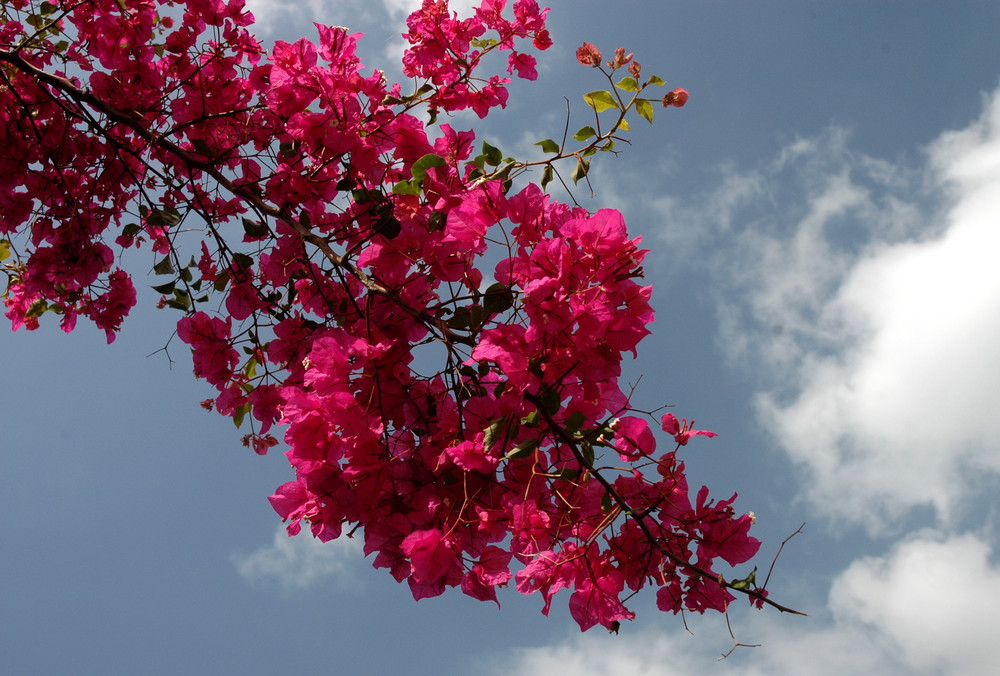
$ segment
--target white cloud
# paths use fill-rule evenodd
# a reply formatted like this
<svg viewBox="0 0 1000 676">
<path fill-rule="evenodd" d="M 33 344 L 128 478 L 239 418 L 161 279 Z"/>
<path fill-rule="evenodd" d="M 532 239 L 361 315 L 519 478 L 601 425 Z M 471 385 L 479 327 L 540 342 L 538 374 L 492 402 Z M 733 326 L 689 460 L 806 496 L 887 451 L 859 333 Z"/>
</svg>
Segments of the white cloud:
<svg viewBox="0 0 1000 676">
<path fill-rule="evenodd" d="M 932 533 L 921 533 L 899 544 L 886 557 L 866 557 L 854 562 L 835 582 L 831 589 L 830 602 L 838 623 L 861 622 L 888 638 L 897 648 L 896 652 L 912 669 L 922 673 L 974 674 L 995 673 L 1000 662 L 994 644 L 996 629 L 994 599 L 1000 598 L 1000 570 L 990 562 L 989 543 L 971 534 L 945 537 Z"/>
<path fill-rule="evenodd" d="M 969 488 L 968 472 L 1000 472 L 1000 418 L 996 414 L 1000 376 L 1000 267 L 995 260 L 1000 244 L 1000 92 L 980 120 L 966 131 L 944 135 L 930 150 L 931 165 L 950 195 L 942 217 L 947 229 L 942 235 L 885 245 L 874 237 L 867 252 L 854 261 L 833 298 L 820 308 L 819 318 L 841 328 L 844 340 L 832 355 L 808 349 L 801 360 L 800 394 L 785 405 L 769 394 L 761 397 L 761 410 L 793 457 L 813 469 L 817 500 L 829 511 L 846 512 L 860 521 L 873 510 L 892 517 L 916 505 L 931 504 L 942 517 L 949 518 Z M 825 241 L 802 222 L 798 235 L 815 242 Z M 810 260 L 821 276 L 826 265 L 821 256 L 807 255 L 796 260 Z M 817 299 L 805 298 L 814 307 Z"/>
<path fill-rule="evenodd" d="M 973 535 L 947 537 L 925 531 L 897 545 L 885 556 L 858 559 L 836 578 L 829 594 L 829 619 L 780 616 L 769 610 L 758 613 L 735 612 L 733 624 L 736 638 L 761 645 L 756 648 L 740 648 L 720 663 L 718 657 L 732 646 L 724 623 L 720 617 L 689 618 L 697 636 L 692 638 L 679 627 L 680 619 L 667 617 L 660 628 L 632 631 L 632 625 L 623 626 L 622 636 L 609 636 L 601 632 L 574 636 L 554 646 L 511 650 L 497 666 L 496 673 L 516 673 L 525 675 L 602 676 L 609 674 L 652 674 L 667 676 L 696 673 L 733 674 L 769 676 L 839 676 L 846 673 L 973 674 L 995 673 L 1000 660 L 994 655 L 995 611 L 990 601 L 1000 595 L 1000 569 L 990 563 L 990 545 Z"/>
<path fill-rule="evenodd" d="M 296 537 L 289 537 L 284 527 L 280 525 L 274 535 L 272 544 L 247 555 L 234 555 L 233 561 L 241 577 L 253 583 L 276 582 L 285 590 L 303 590 L 314 586 L 324 579 L 333 578 L 343 586 L 356 586 L 360 584 L 353 571 L 356 564 L 362 560 L 362 547 L 359 538 L 342 537 L 330 542 L 324 543 L 312 537 L 306 529 Z"/>
<path fill-rule="evenodd" d="M 674 208 L 677 217 L 704 233 L 688 246 L 717 248 L 721 237 L 733 243 L 712 258 L 720 288 L 721 345 L 733 363 L 753 364 L 760 420 L 808 476 L 802 491 L 823 513 L 878 529 L 918 507 L 931 507 L 944 522 L 962 514 L 964 499 L 1000 475 L 1000 394 L 1000 264 L 1000 90 L 988 102 L 982 118 L 963 131 L 945 133 L 927 149 L 927 165 L 918 171 L 851 152 L 849 135 L 833 129 L 822 137 L 795 141 L 773 162 L 743 176 L 731 171 L 703 208 Z"/>
</svg>

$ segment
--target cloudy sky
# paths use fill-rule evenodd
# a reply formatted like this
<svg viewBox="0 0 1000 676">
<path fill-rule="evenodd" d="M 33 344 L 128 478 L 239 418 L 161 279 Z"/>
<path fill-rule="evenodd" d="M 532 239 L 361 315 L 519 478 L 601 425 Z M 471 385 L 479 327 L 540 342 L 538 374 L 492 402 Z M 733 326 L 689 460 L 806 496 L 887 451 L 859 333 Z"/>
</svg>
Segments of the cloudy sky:
<svg viewBox="0 0 1000 676">
<path fill-rule="evenodd" d="M 176 317 L 143 305 L 112 347 L 89 325 L 67 336 L 50 322 L 39 331 L 0 334 L 2 377 L 0 422 L 0 669 L 6 673 L 382 673 L 671 674 L 836 674 L 849 673 L 982 674 L 996 669 L 994 600 L 1000 596 L 997 491 L 1000 486 L 1000 109 L 1000 3 L 689 2 L 559 0 L 549 15 L 555 47 L 540 57 L 539 82 L 514 85 L 509 107 L 483 125 L 466 117 L 450 120 L 514 155 L 528 156 L 535 141 L 561 135 L 568 96 L 574 129 L 589 122 L 580 94 L 605 85 L 594 72 L 577 64 L 572 53 L 586 39 L 609 54 L 619 45 L 634 53 L 644 69 L 692 92 L 685 109 L 657 110 L 654 126 L 634 124 L 633 147 L 595 162 L 588 208 L 617 207 L 652 251 L 646 262 L 658 321 L 628 372 L 650 408 L 666 403 L 721 436 L 684 449 L 693 485 L 708 484 L 719 496 L 739 492 L 738 508 L 757 513 L 762 568 L 803 521 L 805 529 L 784 547 L 768 586 L 774 598 L 810 614 L 805 618 L 737 609 L 731 617 L 735 639 L 753 645 L 717 661 L 734 643 L 722 616 L 678 618 L 657 612 L 651 598 L 634 604 L 639 616 L 614 637 L 598 629 L 582 636 L 559 600 L 545 619 L 538 598 L 501 593 L 502 611 L 457 593 L 417 602 L 348 540 L 325 545 L 286 536 L 265 498 L 291 474 L 279 452 L 260 459 L 243 448 L 231 423 L 197 407 L 211 390 L 191 377 L 187 349 L 169 338 Z M 362 59 L 393 74 L 409 0 L 253 1 L 265 41 L 314 35 L 311 20 L 365 31 Z"/>
</svg>

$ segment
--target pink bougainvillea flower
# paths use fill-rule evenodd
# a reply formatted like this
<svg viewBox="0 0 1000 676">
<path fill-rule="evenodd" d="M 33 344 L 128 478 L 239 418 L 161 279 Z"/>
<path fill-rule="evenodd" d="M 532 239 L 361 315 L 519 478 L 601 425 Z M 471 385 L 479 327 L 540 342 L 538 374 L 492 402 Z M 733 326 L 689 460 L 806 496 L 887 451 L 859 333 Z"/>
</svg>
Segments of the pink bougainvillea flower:
<svg viewBox="0 0 1000 676">
<path fill-rule="evenodd" d="M 602 54 L 592 43 L 584 42 L 582 46 L 577 49 L 576 54 L 577 60 L 583 65 L 589 65 L 595 68 L 600 66 L 602 59 Z"/>
<path fill-rule="evenodd" d="M 666 413 L 662 418 L 662 427 L 665 432 L 674 436 L 676 443 L 683 446 L 694 436 L 717 437 L 716 433 L 704 430 L 693 430 L 694 420 L 689 422 L 685 419 L 681 422 L 672 413 Z"/>
</svg>

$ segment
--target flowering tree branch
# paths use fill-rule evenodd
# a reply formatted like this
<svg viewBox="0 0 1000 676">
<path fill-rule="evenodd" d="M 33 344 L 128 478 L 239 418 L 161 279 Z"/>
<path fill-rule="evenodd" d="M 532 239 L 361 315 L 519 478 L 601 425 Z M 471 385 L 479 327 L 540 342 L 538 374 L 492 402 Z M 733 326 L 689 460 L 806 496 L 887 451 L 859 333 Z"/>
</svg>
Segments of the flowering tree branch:
<svg viewBox="0 0 1000 676">
<path fill-rule="evenodd" d="M 33 329 L 49 313 L 69 332 L 83 316 L 114 338 L 137 297 L 130 275 L 114 266 L 116 250 L 149 247 L 161 306 L 181 311 L 176 335 L 191 348 L 194 372 L 218 391 L 202 405 L 251 427 L 243 442 L 263 454 L 280 442 L 270 431 L 280 426 L 294 476 L 269 498 L 293 536 L 305 525 L 323 541 L 362 530 L 366 553 L 420 599 L 456 586 L 473 598 L 499 603 L 495 590 L 508 585 L 543 596 L 545 614 L 559 589 L 570 589 L 569 611 L 583 629 L 634 618 L 624 601 L 651 586 L 662 611 L 725 611 L 735 592 L 788 613 L 749 577 L 726 580 L 713 566 L 746 564 L 761 546 L 749 533 L 752 518 L 702 489 L 692 496 L 677 452 L 694 436 L 715 436 L 667 413 L 659 425 L 677 444 L 672 452 L 656 452 L 656 436 L 619 387 L 623 354 L 635 352 L 653 318 L 639 238 L 629 238 L 621 213 L 560 204 L 544 192 L 561 160 L 575 163 L 569 179 L 587 178 L 593 154 L 615 151 L 636 116 L 652 122 L 654 101 L 680 108 L 689 95 L 679 88 L 652 100 L 643 93 L 664 83 L 619 49 L 610 62 L 586 42 L 576 58 L 602 71 L 611 88 L 583 96 L 595 119 L 572 136 L 578 147 L 542 140 L 543 160 L 517 161 L 485 141 L 474 155 L 475 133 L 437 122 L 437 116 L 471 108 L 481 119 L 506 105 L 508 76 L 535 79 L 535 51 L 549 48 L 546 14 L 533 0 L 517 0 L 506 17 L 506 0 L 485 0 L 472 17 L 460 20 L 444 3 L 427 0 L 407 21 L 403 75 L 416 81 L 411 94 L 376 70 L 367 75 L 355 51 L 359 35 L 317 23 L 318 41 L 277 42 L 268 53 L 251 34 L 253 19 L 240 0 L 0 2 L 0 177 L 0 257 L 9 280 L 3 301 L 13 328 Z M 494 57 L 506 57 L 506 74 L 485 72 Z M 492 271 L 482 268 L 488 251 L 500 256 Z M 541 167 L 540 184 L 519 182 Z M 162 13 L 174 5 L 184 12 L 179 20 Z M 202 222 L 181 227 L 191 212 Z"/>
</svg>

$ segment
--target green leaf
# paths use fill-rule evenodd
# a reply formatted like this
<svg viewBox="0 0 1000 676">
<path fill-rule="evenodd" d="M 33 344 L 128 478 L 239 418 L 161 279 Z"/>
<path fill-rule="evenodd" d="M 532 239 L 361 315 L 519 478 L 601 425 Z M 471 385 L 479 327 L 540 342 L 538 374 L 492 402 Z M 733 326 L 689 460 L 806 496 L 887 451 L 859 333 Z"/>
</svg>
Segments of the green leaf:
<svg viewBox="0 0 1000 676">
<path fill-rule="evenodd" d="M 483 140 L 482 150 L 486 163 L 493 166 L 498 166 L 503 159 L 501 151 L 497 148 L 484 141 Z"/>
<path fill-rule="evenodd" d="M 589 169 L 590 163 L 587 161 L 580 158 L 576 167 L 573 171 L 570 176 L 575 185 L 582 178 L 586 176 Z"/>
<path fill-rule="evenodd" d="M 254 238 L 266 237 L 269 233 L 269 229 L 265 224 L 253 221 L 243 217 L 242 222 L 243 228 L 247 236 Z"/>
<path fill-rule="evenodd" d="M 580 411 L 574 411 L 566 420 L 563 425 L 564 430 L 567 434 L 572 435 L 579 431 L 585 420 L 585 415 Z"/>
<path fill-rule="evenodd" d="M 509 288 L 505 284 L 499 283 L 495 283 L 486 289 L 484 294 L 483 305 L 485 311 L 489 314 L 497 314 L 503 312 L 513 306 L 514 302 L 514 297 Z"/>
<path fill-rule="evenodd" d="M 554 179 L 554 170 L 552 165 L 548 165 L 544 168 L 541 180 L 541 186 L 543 191 L 549 183 Z"/>
<path fill-rule="evenodd" d="M 360 188 L 352 191 L 352 196 L 355 203 L 361 204 L 382 201 L 383 196 L 381 192 L 377 190 L 370 190 L 368 189 Z"/>
<path fill-rule="evenodd" d="M 250 412 L 251 408 L 250 404 L 244 404 L 237 408 L 233 416 L 234 423 L 237 428 L 240 428 L 244 419 L 246 415 Z"/>
<path fill-rule="evenodd" d="M 158 275 L 162 275 L 175 274 L 175 270 L 169 257 L 169 255 L 153 266 L 153 272 Z"/>
<path fill-rule="evenodd" d="M 523 441 L 516 445 L 514 449 L 513 449 L 505 455 L 505 459 L 509 460 L 524 457 L 534 452 L 540 446 L 540 439 L 534 437 Z"/>
<path fill-rule="evenodd" d="M 549 138 L 534 144 L 540 146 L 545 153 L 559 153 L 559 145 Z"/>
<path fill-rule="evenodd" d="M 373 231 L 387 239 L 392 239 L 398 236 L 401 232 L 401 222 L 391 214 L 386 214 L 379 219 L 373 226 Z"/>
<path fill-rule="evenodd" d="M 446 160 L 442 157 L 435 154 L 426 154 L 416 161 L 413 165 L 411 170 L 412 176 L 414 180 L 422 183 L 426 176 L 428 169 L 446 165 Z"/>
<path fill-rule="evenodd" d="M 197 138 L 192 140 L 192 144 L 196 152 L 209 158 L 214 157 L 215 153 L 213 148 L 203 139 Z"/>
<path fill-rule="evenodd" d="M 446 220 L 447 214 L 444 212 L 435 212 L 437 211 L 431 213 L 428 219 L 428 227 L 431 232 L 435 232 L 443 229 L 446 225 Z"/>
<path fill-rule="evenodd" d="M 623 131 L 628 131 L 632 130 L 627 120 L 623 118 L 620 122 L 618 128 L 619 129 Z"/>
<path fill-rule="evenodd" d="M 233 263 L 242 271 L 247 271 L 253 266 L 253 260 L 249 255 L 241 253 L 234 253 L 232 256 Z"/>
<path fill-rule="evenodd" d="M 601 507 L 603 512 L 608 513 L 612 510 L 613 506 L 611 495 L 609 493 L 605 492 L 601 500 Z"/>
<path fill-rule="evenodd" d="M 561 395 L 556 391 L 552 389 L 546 389 L 539 397 L 542 411 L 550 416 L 554 416 L 561 408 Z"/>
<path fill-rule="evenodd" d="M 492 421 L 484 431 L 484 450 L 488 453 L 497 442 L 501 441 L 507 421 L 507 416 L 503 416 Z"/>
<path fill-rule="evenodd" d="M 31 303 L 25 313 L 25 317 L 39 317 L 49 310 L 47 302 L 41 298 Z"/>
<path fill-rule="evenodd" d="M 647 120 L 648 122 L 652 123 L 653 119 L 653 108 L 649 101 L 644 99 L 640 99 L 636 101 L 636 106 L 635 106 L 637 113 Z"/>
<path fill-rule="evenodd" d="M 630 77 L 625 77 L 615 85 L 616 87 L 624 91 L 635 92 L 638 88 L 638 83 L 634 78 Z"/>
<path fill-rule="evenodd" d="M 597 132 L 593 128 L 589 126 L 584 126 L 573 135 L 574 140 L 581 141 L 581 142 L 586 140 L 597 135 Z"/>
<path fill-rule="evenodd" d="M 614 139 L 608 139 L 608 141 L 602 146 L 600 148 L 601 151 L 612 151 L 615 146 Z"/>
<path fill-rule="evenodd" d="M 170 227 L 179 224 L 182 220 L 179 212 L 174 208 L 168 208 L 164 210 L 154 208 L 146 212 L 145 220 L 148 225 L 159 226 L 165 226 Z"/>
<path fill-rule="evenodd" d="M 730 587 L 739 590 L 746 590 L 756 586 L 755 576 L 756 577 L 757 568 L 756 565 L 749 575 L 745 578 L 741 580 L 734 580 L 730 582 Z"/>
<path fill-rule="evenodd" d="M 655 75 L 650 77 L 648 84 L 659 86 L 663 86 L 667 83 L 662 79 Z"/>
<path fill-rule="evenodd" d="M 392 193 L 396 195 L 419 195 L 421 192 L 421 187 L 419 182 L 415 180 L 409 181 L 404 180 L 395 184 L 392 189 Z"/>
<path fill-rule="evenodd" d="M 595 460 L 595 452 L 592 444 L 586 441 L 580 443 L 580 447 L 584 462 L 587 467 L 592 467 Z"/>
<path fill-rule="evenodd" d="M 256 375 L 256 370 L 257 362 L 256 358 L 251 358 L 246 364 L 243 369 L 243 374 L 249 379 L 253 379 Z"/>
<path fill-rule="evenodd" d="M 585 102 L 598 113 L 608 109 L 618 109 L 619 105 L 611 93 L 605 90 L 599 90 L 584 95 Z"/>
<path fill-rule="evenodd" d="M 167 295 L 173 293 L 175 288 L 175 283 L 176 282 L 172 281 L 165 284 L 150 287 L 153 289 L 153 290 L 162 295 Z"/>
<path fill-rule="evenodd" d="M 134 237 L 141 232 L 142 228 L 139 224 L 131 223 L 124 226 L 122 230 L 122 235 L 126 237 Z"/>
<path fill-rule="evenodd" d="M 178 288 L 175 288 L 174 293 L 174 300 L 181 308 L 187 310 L 190 306 L 190 297 L 186 290 Z"/>
<path fill-rule="evenodd" d="M 216 291 L 221 292 L 225 290 L 228 285 L 230 280 L 230 276 L 228 271 L 224 271 L 218 275 L 213 285 L 213 287 Z"/>
<path fill-rule="evenodd" d="M 298 153 L 300 145 L 298 141 L 282 141 L 279 145 L 279 154 L 286 159 L 294 158 Z"/>
<path fill-rule="evenodd" d="M 3 261 L 10 257 L 10 243 L 8 239 L 0 240 L 0 261 Z"/>
</svg>

